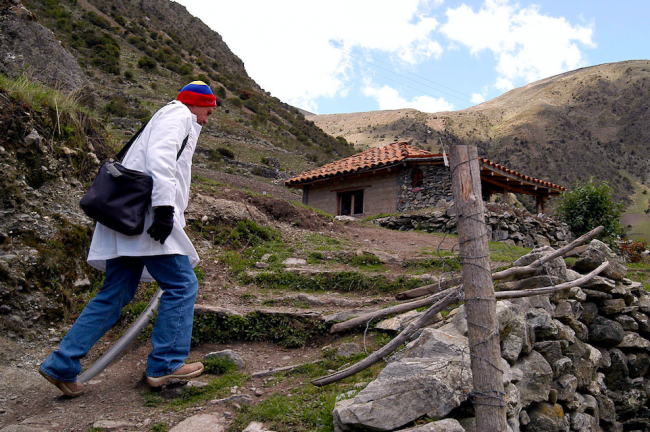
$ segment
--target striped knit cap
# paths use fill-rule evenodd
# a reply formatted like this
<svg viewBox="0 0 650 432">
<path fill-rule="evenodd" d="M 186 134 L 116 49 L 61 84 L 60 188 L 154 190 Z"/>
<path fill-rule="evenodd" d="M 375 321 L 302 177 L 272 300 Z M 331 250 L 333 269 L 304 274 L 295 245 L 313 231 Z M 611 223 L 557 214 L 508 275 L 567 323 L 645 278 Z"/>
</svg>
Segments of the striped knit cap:
<svg viewBox="0 0 650 432">
<path fill-rule="evenodd" d="M 177 100 L 187 105 L 205 107 L 216 107 L 216 98 L 208 85 L 201 81 L 194 81 L 184 87 L 177 96 Z"/>
</svg>

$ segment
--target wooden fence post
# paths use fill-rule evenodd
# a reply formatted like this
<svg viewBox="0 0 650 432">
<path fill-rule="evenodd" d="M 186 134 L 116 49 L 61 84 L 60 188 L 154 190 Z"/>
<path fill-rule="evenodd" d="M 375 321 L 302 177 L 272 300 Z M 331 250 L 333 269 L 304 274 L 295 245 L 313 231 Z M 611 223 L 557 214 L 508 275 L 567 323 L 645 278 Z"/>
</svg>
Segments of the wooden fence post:
<svg viewBox="0 0 650 432">
<path fill-rule="evenodd" d="M 462 267 L 462 278 L 467 318 L 474 392 L 473 397 L 476 416 L 476 430 L 484 432 L 500 432 L 507 431 L 505 394 L 502 377 L 500 346 L 495 294 L 491 275 L 488 242 L 481 189 L 480 170 L 476 146 L 456 146 L 451 148 L 452 189 L 458 222 L 458 237 Z"/>
</svg>

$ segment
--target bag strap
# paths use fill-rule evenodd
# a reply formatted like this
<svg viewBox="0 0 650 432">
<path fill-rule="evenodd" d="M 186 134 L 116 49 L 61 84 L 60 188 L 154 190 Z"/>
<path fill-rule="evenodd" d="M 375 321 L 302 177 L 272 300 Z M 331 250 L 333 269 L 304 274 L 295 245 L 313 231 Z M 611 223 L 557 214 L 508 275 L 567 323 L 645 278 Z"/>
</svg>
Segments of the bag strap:
<svg viewBox="0 0 650 432">
<path fill-rule="evenodd" d="M 147 126 L 148 122 L 147 121 L 140 129 L 119 152 L 114 158 L 116 161 L 121 162 L 123 158 L 130 148 L 140 135 L 146 126 Z M 179 159 L 187 144 L 189 137 L 189 133 L 183 141 L 180 149 L 177 154 L 176 160 Z"/>
</svg>

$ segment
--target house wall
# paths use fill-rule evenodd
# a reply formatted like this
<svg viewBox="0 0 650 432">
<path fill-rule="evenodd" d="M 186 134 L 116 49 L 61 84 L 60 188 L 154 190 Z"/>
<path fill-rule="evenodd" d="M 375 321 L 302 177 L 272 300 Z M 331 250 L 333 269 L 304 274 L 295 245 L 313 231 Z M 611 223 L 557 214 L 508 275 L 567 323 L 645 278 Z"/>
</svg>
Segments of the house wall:
<svg viewBox="0 0 650 432">
<path fill-rule="evenodd" d="M 342 189 L 348 190 L 359 189 L 364 189 L 364 211 L 363 215 L 352 215 L 355 216 L 369 216 L 384 213 L 395 213 L 397 210 L 397 197 L 400 189 L 398 184 L 399 174 L 397 171 L 380 173 L 350 179 L 342 180 L 333 180 L 328 182 L 318 183 L 309 186 L 306 202 L 306 204 L 324 211 L 328 213 L 336 215 L 338 210 L 337 193 Z"/>
<path fill-rule="evenodd" d="M 399 198 L 397 211 L 402 212 L 431 207 L 436 205 L 442 199 L 449 201 L 453 200 L 451 174 L 449 169 L 443 165 L 432 165 L 430 166 L 420 165 L 407 167 L 400 171 L 398 182 L 399 184 Z M 420 169 L 423 175 L 422 178 L 423 182 L 421 186 L 413 187 L 414 168 Z"/>
</svg>

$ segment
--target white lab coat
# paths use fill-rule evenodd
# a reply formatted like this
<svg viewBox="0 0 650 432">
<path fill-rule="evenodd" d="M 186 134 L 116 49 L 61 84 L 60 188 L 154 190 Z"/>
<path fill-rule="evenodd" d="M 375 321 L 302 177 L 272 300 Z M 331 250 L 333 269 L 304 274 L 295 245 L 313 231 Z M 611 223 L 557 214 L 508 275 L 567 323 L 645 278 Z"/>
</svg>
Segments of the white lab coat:
<svg viewBox="0 0 650 432">
<path fill-rule="evenodd" d="M 122 163 L 125 167 L 148 173 L 153 179 L 152 205 L 146 214 L 144 232 L 136 236 L 125 236 L 97 222 L 92 240 L 87 261 L 94 268 L 105 271 L 106 267 L 106 260 L 123 256 L 148 256 L 174 254 L 187 255 L 193 268 L 199 263 L 199 257 L 189 238 L 183 229 L 185 225 L 184 212 L 188 204 L 190 187 L 192 158 L 201 129 L 196 116 L 181 102 L 173 101 L 155 113 L 151 120 L 125 156 Z M 153 207 L 174 205 L 174 222 L 172 232 L 163 245 L 154 240 L 146 232 L 153 220 Z M 187 145 L 177 162 L 176 157 L 184 139 L 189 134 Z M 141 280 L 146 281 L 153 280 L 145 267 Z"/>
</svg>

